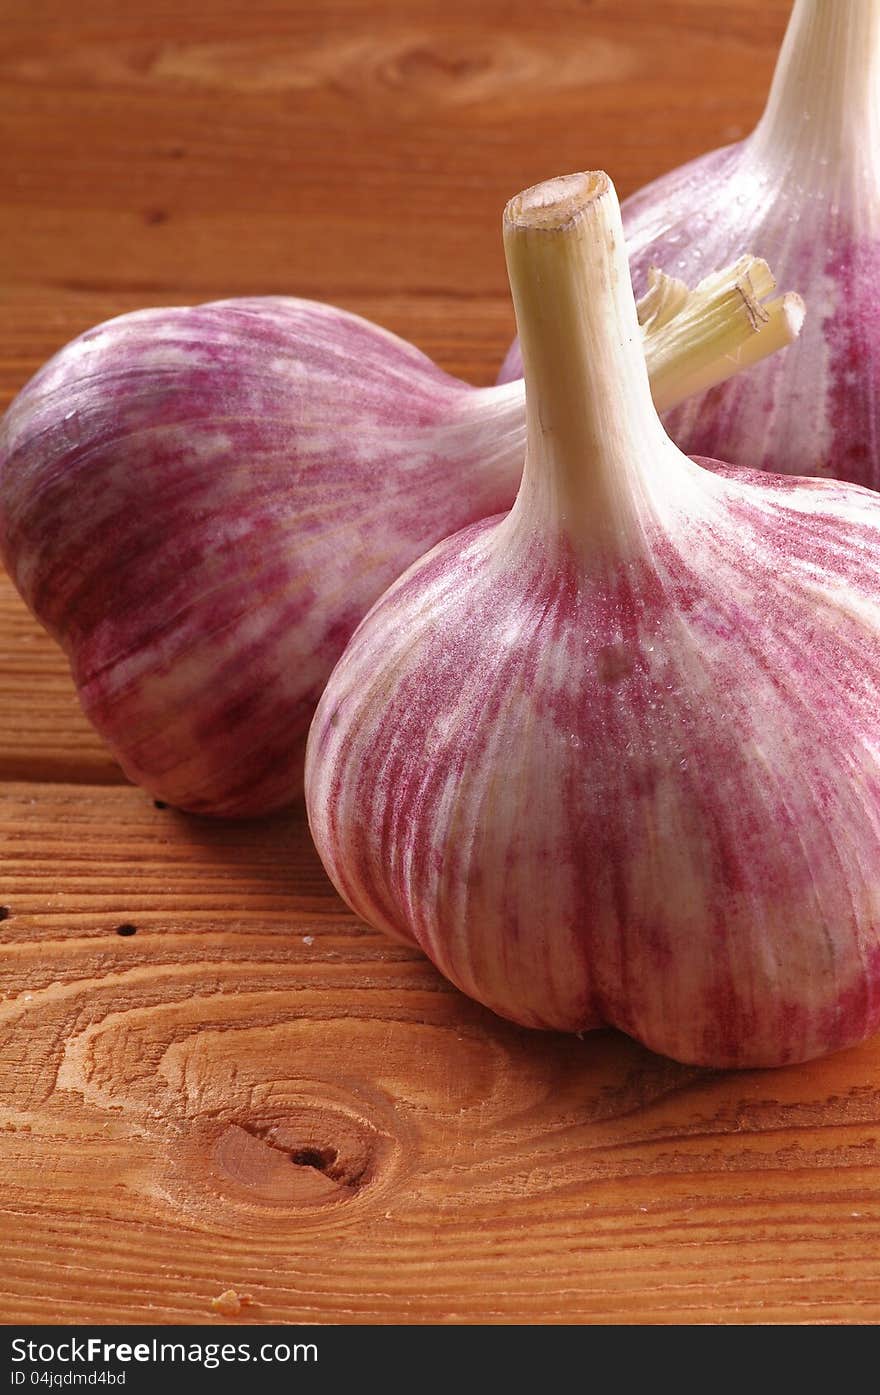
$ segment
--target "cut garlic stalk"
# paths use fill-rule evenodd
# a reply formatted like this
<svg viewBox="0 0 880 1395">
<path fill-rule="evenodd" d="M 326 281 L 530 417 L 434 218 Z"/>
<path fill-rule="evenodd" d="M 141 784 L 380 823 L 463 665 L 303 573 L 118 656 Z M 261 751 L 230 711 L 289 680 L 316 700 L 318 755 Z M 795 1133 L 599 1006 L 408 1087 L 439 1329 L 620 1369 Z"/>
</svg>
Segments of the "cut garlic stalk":
<svg viewBox="0 0 880 1395">
<path fill-rule="evenodd" d="M 765 260 L 746 255 L 729 267 L 702 280 L 694 290 L 653 268 L 649 274 L 649 292 L 636 304 L 645 339 L 645 351 L 654 402 L 660 412 L 667 410 L 692 395 L 704 392 L 796 340 L 801 330 L 806 310 L 801 296 L 793 292 L 765 302 L 776 283 Z"/>
</svg>

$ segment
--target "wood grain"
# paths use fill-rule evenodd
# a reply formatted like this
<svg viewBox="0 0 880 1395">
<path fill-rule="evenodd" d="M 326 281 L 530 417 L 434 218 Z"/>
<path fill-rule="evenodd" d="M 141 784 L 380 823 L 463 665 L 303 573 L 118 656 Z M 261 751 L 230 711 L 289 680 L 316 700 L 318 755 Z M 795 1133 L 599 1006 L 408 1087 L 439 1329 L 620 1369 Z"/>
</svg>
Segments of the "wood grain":
<svg viewBox="0 0 880 1395">
<path fill-rule="evenodd" d="M 0 1022 L 3 1206 L 9 1228 L 0 1291 L 4 1319 L 209 1321 L 211 1299 L 230 1287 L 254 1296 L 239 1320 L 427 1321 L 850 1320 L 877 1314 L 880 1280 L 874 1257 L 880 1224 L 878 1043 L 808 1067 L 767 1073 L 714 1074 L 669 1063 L 610 1033 L 579 1039 L 517 1030 L 461 998 L 420 957 L 363 928 L 329 892 L 300 818 L 224 827 L 158 810 L 140 791 L 20 784 L 6 791 L 0 895 L 11 913 L 0 925 L 4 975 Z"/>
<path fill-rule="evenodd" d="M 178 816 L 127 785 L 79 713 L 65 663 L 3 581 L 0 597 L 0 1306 L 5 1321 L 221 1321 L 224 1290 L 253 1295 L 236 1321 L 471 1322 L 878 1322 L 880 1278 L 874 1258 L 880 1227 L 880 1042 L 797 1070 L 721 1075 L 678 1067 L 609 1032 L 580 1040 L 519 1031 L 464 1000 L 419 957 L 359 925 L 330 890 L 298 813 L 264 823 L 222 825 Z M 498 230 L 505 198 L 546 174 L 604 165 L 625 193 L 667 167 L 746 131 L 758 114 L 787 12 L 787 1 L 509 0 L 322 0 L 196 0 L 186 6 L 35 0 L 5 9 L 0 31 L 2 402 L 64 341 L 97 320 L 143 305 L 269 291 L 325 297 L 384 322 L 472 381 L 491 382 L 511 330 Z"/>
</svg>

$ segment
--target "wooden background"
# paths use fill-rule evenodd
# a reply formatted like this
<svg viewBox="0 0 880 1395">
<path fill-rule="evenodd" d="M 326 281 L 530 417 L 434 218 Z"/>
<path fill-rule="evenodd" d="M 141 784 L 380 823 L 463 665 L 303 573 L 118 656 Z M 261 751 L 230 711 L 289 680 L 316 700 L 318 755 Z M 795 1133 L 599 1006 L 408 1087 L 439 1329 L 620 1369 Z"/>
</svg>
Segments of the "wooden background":
<svg viewBox="0 0 880 1395">
<path fill-rule="evenodd" d="M 880 1319 L 880 1041 L 797 1070 L 721 1075 L 675 1066 L 608 1032 L 581 1041 L 515 1030 L 460 997 L 422 959 L 360 926 L 329 889 L 299 816 L 223 827 L 173 814 L 126 785 L 79 713 L 64 663 L 3 580 L 0 592 L 0 1312 L 4 1321 L 216 1321 L 214 1301 L 226 1289 L 251 1296 L 238 1321 L 850 1322 Z M 536 179 L 580 168 L 607 167 L 622 194 L 691 155 L 744 134 L 758 116 L 787 13 L 786 0 L 437 0 L 155 0 L 147 6 L 108 0 L 3 0 L 0 17 L 2 392 L 4 404 L 53 349 L 92 323 L 134 307 L 257 292 L 312 294 L 367 314 L 415 340 L 450 370 L 491 382 L 512 329 L 498 233 L 504 200 Z"/>
</svg>

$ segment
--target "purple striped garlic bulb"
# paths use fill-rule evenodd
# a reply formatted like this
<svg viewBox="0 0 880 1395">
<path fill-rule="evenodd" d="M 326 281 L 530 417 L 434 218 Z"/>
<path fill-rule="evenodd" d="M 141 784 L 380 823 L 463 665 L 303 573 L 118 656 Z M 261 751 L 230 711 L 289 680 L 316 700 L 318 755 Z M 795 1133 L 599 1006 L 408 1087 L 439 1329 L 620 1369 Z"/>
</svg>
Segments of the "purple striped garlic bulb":
<svg viewBox="0 0 880 1395">
<path fill-rule="evenodd" d="M 219 816 L 262 814 L 286 804 L 301 794 L 306 732 L 325 681 L 357 623 L 390 582 L 440 538 L 512 503 L 522 470 L 526 420 L 523 385 L 476 390 L 442 372 L 414 347 L 358 317 L 314 302 L 269 297 L 137 312 L 92 329 L 62 350 L 23 389 L 0 424 L 0 551 L 26 603 L 67 652 L 83 708 L 132 780 L 175 807 Z M 656 276 L 647 294 L 645 346 L 660 402 L 670 402 L 760 357 L 797 334 L 802 314 L 796 296 L 760 304 L 773 282 L 765 265 L 747 257 L 690 293 L 679 281 Z"/>
<path fill-rule="evenodd" d="M 657 179 L 622 205 L 633 282 L 638 292 L 654 262 L 690 281 L 707 266 L 721 266 L 744 246 L 769 260 L 780 280 L 797 285 L 811 311 L 804 332 L 792 351 L 669 412 L 663 420 L 674 440 L 686 451 L 791 474 L 832 476 L 880 489 L 880 0 L 796 0 L 765 111 L 753 134 L 739 143 L 715 150 Z M 505 382 L 522 372 L 518 347 L 513 345 L 499 378 Z"/>
<path fill-rule="evenodd" d="M 371 925 L 419 946 L 461 990 L 518 1024 L 576 1032 L 609 1024 L 678 1060 L 718 1067 L 768 1066 L 807 1059 L 860 1040 L 880 1026 L 880 497 L 854 485 L 697 464 L 666 436 L 650 399 L 616 196 L 604 174 L 579 174 L 541 184 L 512 200 L 504 218 L 506 252 L 525 364 L 529 432 L 524 477 L 512 511 L 461 531 L 420 560 L 381 598 L 359 628 L 329 681 L 313 722 L 307 755 L 306 792 L 311 831 L 339 894 Z"/>
</svg>

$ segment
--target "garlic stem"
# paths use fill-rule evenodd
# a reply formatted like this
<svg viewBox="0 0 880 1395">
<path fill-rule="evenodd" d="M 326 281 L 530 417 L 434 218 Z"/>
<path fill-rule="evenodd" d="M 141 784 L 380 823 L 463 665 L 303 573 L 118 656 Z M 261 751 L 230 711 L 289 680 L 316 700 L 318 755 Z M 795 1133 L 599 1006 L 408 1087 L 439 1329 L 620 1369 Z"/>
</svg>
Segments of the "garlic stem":
<svg viewBox="0 0 880 1395">
<path fill-rule="evenodd" d="M 650 267 L 647 275 L 648 290 L 637 302 L 637 314 L 648 344 L 650 336 L 662 328 L 684 308 L 692 291 L 685 282 L 666 273 L 657 267 Z"/>
<path fill-rule="evenodd" d="M 512 518 L 513 526 L 538 519 L 564 526 L 568 535 L 592 543 L 612 539 L 633 522 L 644 480 L 668 450 L 678 455 L 665 435 L 652 401 L 618 204 L 614 189 L 605 173 L 593 171 L 550 180 L 518 195 L 506 207 L 504 219 L 505 250 L 522 350 L 526 391 L 527 443 L 523 481 Z"/>
<path fill-rule="evenodd" d="M 874 160 L 880 125 L 875 111 L 880 90 L 880 0 L 795 0 L 764 113 L 751 139 L 753 159 L 778 168 L 811 155 L 819 168 L 811 167 L 810 181 L 833 182 L 839 175 L 839 165 Z"/>
<path fill-rule="evenodd" d="M 746 255 L 730 266 L 705 278 L 694 288 L 654 267 L 648 274 L 649 291 L 636 303 L 652 397 L 658 413 L 666 411 L 691 396 L 719 384 L 793 342 L 799 335 L 806 311 L 801 296 L 791 292 L 763 304 L 761 299 L 775 288 L 775 280 L 766 262 Z M 481 390 L 480 397 L 464 404 L 484 414 L 487 394 L 493 398 L 497 415 L 492 445 L 487 448 L 487 469 L 494 467 L 503 479 L 512 468 L 518 477 L 524 449 L 523 380 L 518 378 L 496 387 Z"/>
<path fill-rule="evenodd" d="M 690 395 L 705 391 L 795 340 L 800 330 L 806 309 L 800 296 L 790 293 L 764 304 L 762 300 L 776 285 L 766 261 L 746 255 L 729 267 L 704 279 L 694 290 L 654 269 L 649 275 L 649 290 L 637 306 L 645 334 L 645 351 L 653 399 L 658 411 L 666 411 Z"/>
</svg>

